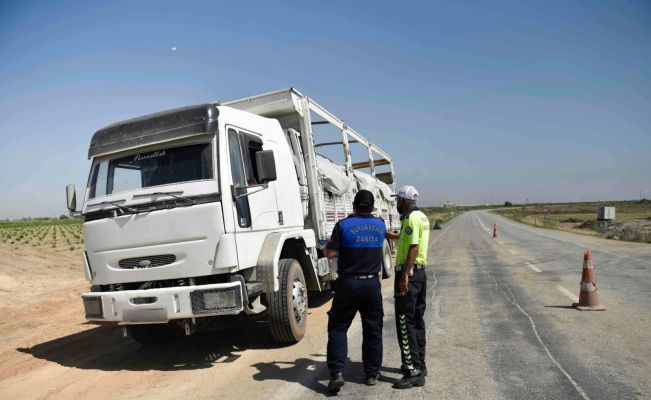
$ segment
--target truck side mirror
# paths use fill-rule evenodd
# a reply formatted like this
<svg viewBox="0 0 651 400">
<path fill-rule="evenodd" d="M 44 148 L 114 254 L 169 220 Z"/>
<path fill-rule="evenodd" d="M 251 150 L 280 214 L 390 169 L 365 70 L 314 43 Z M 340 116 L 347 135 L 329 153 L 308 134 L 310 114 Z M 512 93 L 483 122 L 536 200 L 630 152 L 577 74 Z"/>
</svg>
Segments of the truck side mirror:
<svg viewBox="0 0 651 400">
<path fill-rule="evenodd" d="M 257 167 L 258 177 L 261 184 L 265 184 L 269 182 L 277 180 L 275 161 L 274 155 L 272 150 L 263 150 L 255 153 Z"/>
<path fill-rule="evenodd" d="M 75 185 L 73 184 L 68 184 L 66 187 L 67 206 L 68 210 L 72 212 L 76 211 L 76 192 Z"/>
</svg>

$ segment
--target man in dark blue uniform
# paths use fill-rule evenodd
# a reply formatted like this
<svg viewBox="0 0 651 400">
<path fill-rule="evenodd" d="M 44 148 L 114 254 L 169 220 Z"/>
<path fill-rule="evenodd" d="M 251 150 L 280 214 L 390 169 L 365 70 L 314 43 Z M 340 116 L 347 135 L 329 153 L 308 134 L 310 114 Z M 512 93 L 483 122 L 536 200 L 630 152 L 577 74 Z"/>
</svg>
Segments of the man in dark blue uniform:
<svg viewBox="0 0 651 400">
<path fill-rule="evenodd" d="M 338 278 L 335 283 L 335 294 L 329 315 L 328 330 L 327 363 L 330 373 L 328 389 L 331 393 L 337 393 L 344 383 L 343 372 L 345 362 L 347 358 L 347 332 L 358 310 L 361 315 L 363 332 L 362 355 L 367 385 L 374 385 L 379 377 L 379 371 L 382 361 L 382 338 L 383 312 L 380 276 L 386 227 L 383 220 L 375 217 L 371 214 L 374 209 L 374 198 L 371 192 L 362 189 L 356 194 L 353 204 L 354 214 L 338 222 L 333 230 L 332 236 L 324 251 L 325 256 L 331 259 L 338 255 Z"/>
</svg>

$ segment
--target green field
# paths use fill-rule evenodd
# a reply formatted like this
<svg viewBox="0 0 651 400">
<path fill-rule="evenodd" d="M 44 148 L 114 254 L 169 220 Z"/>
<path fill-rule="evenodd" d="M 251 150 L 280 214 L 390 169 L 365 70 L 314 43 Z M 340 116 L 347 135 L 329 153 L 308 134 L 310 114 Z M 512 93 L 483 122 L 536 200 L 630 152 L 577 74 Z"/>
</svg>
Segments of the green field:
<svg viewBox="0 0 651 400">
<path fill-rule="evenodd" d="M 631 201 L 588 203 L 541 204 L 512 207 L 494 210 L 494 212 L 517 221 L 534 226 L 567 231 L 612 239 L 651 243 L 651 201 L 643 200 L 641 201 Z M 601 222 L 596 220 L 597 210 L 601 206 L 616 206 L 616 220 L 608 222 Z"/>
<path fill-rule="evenodd" d="M 73 219 L 65 220 L 32 220 L 0 222 L 0 243 L 8 245 L 25 245 L 37 248 L 47 248 L 56 251 L 74 251 L 83 248 L 83 237 L 81 220 Z"/>
</svg>

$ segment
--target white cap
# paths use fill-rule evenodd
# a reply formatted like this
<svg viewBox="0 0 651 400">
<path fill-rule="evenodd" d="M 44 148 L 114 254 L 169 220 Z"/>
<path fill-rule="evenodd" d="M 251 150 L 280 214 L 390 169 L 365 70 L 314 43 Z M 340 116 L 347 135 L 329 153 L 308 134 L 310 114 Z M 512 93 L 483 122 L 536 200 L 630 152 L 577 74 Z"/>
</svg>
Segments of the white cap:
<svg viewBox="0 0 651 400">
<path fill-rule="evenodd" d="M 419 194 L 417 190 L 412 186 L 404 186 L 399 189 L 399 190 L 396 196 L 403 199 L 415 201 L 418 199 Z"/>
</svg>

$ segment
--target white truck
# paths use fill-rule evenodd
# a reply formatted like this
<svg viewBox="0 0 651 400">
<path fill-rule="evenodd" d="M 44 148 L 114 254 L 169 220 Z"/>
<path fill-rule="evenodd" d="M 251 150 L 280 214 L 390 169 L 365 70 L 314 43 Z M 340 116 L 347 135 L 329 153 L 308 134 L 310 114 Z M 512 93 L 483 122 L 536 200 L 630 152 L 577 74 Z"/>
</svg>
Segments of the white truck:
<svg viewBox="0 0 651 400">
<path fill-rule="evenodd" d="M 214 317 L 239 314 L 266 315 L 274 340 L 287 343 L 298 342 L 304 336 L 308 315 L 308 291 L 324 291 L 336 277 L 336 263 L 329 263 L 321 252 L 336 222 L 351 213 L 354 194 L 362 188 L 375 192 L 376 214 L 385 220 L 388 227 L 397 228 L 400 223 L 392 196 L 394 173 L 391 157 L 309 98 L 292 88 L 238 100 L 174 109 L 113 124 L 94 133 L 88 154 L 92 164 L 81 211 L 85 241 L 84 269 L 91 286 L 90 292 L 81 294 L 88 321 L 122 324 L 123 334 L 145 345 L 170 339 L 177 331 L 192 334 L 198 326 L 215 322 Z M 316 152 L 322 146 L 341 146 L 344 162 L 337 164 Z M 338 140 L 316 143 L 317 129 L 326 125 Z M 392 275 L 391 246 L 385 242 L 383 277 Z M 68 210 L 76 213 L 76 192 L 73 184 L 66 187 Z M 351 144 L 363 148 L 363 161 L 353 162 Z"/>
</svg>

